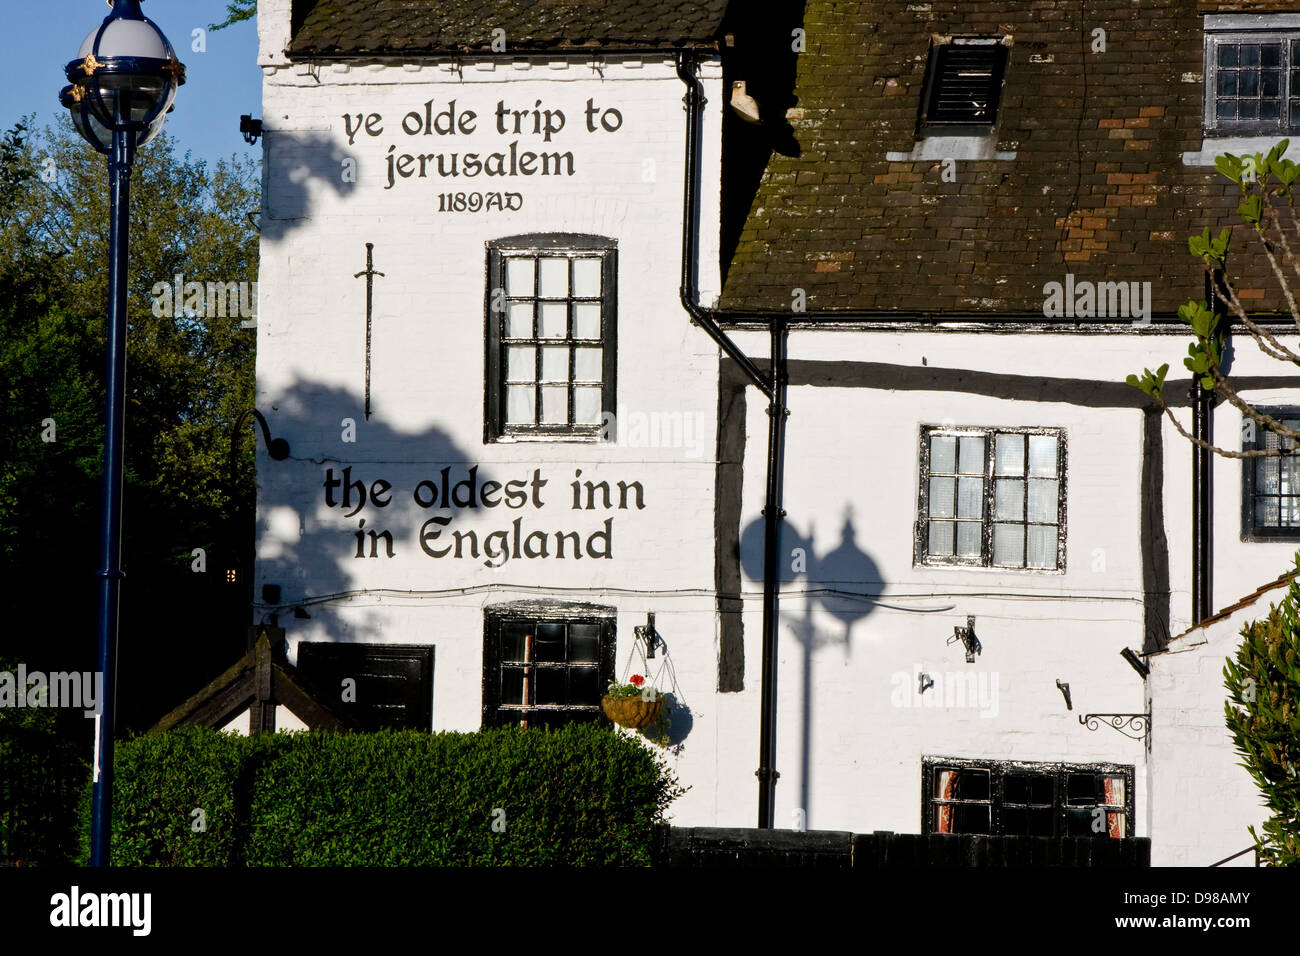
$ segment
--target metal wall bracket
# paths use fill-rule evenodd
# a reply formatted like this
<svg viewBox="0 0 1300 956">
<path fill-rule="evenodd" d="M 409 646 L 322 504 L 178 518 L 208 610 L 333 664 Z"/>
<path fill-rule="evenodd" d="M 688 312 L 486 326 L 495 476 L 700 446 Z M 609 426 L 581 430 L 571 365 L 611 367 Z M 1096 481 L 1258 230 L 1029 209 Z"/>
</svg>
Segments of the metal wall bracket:
<svg viewBox="0 0 1300 956">
<path fill-rule="evenodd" d="M 1080 724 L 1086 726 L 1091 732 L 1103 725 L 1108 726 L 1130 739 L 1144 741 L 1147 750 L 1150 750 L 1151 713 L 1149 709 L 1145 714 L 1112 714 L 1098 713 L 1082 715 L 1078 718 Z"/>
<path fill-rule="evenodd" d="M 967 616 L 967 627 L 954 626 L 954 635 L 946 643 L 950 644 L 960 641 L 966 650 L 965 659 L 967 663 L 973 663 L 977 654 L 981 652 L 982 646 L 975 634 L 975 616 Z"/>
<path fill-rule="evenodd" d="M 645 656 L 647 660 L 655 658 L 655 646 L 662 642 L 657 633 L 655 625 L 655 612 L 647 612 L 647 624 L 640 626 L 635 626 L 634 630 L 637 640 L 645 642 Z"/>
</svg>

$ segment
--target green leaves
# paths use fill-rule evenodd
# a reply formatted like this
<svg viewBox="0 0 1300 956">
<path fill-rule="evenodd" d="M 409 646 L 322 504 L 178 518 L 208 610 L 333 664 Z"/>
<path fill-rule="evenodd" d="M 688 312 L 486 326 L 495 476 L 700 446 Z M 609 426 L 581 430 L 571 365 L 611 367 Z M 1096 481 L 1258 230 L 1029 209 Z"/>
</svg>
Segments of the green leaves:
<svg viewBox="0 0 1300 956">
<path fill-rule="evenodd" d="M 1200 236 L 1193 236 L 1189 237 L 1188 247 L 1191 254 L 1202 258 L 1207 264 L 1222 268 L 1226 265 L 1226 259 L 1231 239 L 1231 228 L 1224 228 L 1217 237 L 1211 238 L 1209 226 L 1206 226 Z"/>
<path fill-rule="evenodd" d="M 1225 153 L 1215 158 L 1215 168 L 1224 176 L 1240 186 L 1242 181 L 1245 164 L 1242 158 L 1230 153 Z"/>
<path fill-rule="evenodd" d="M 1265 620 L 1248 623 L 1241 631 L 1243 641 L 1234 658 L 1227 659 L 1222 675 L 1230 697 L 1225 704 L 1225 720 L 1241 762 L 1260 790 L 1270 814 L 1260 833 L 1251 828 L 1261 860 L 1272 865 L 1300 865 L 1300 778 L 1295 769 L 1300 766 L 1300 554 L 1297 555 L 1293 578 L 1285 599 L 1271 609 Z"/>
<path fill-rule="evenodd" d="M 1127 384 L 1137 388 L 1154 398 L 1159 399 L 1169 367 L 1168 363 L 1164 363 L 1154 374 L 1148 369 L 1144 369 L 1142 377 L 1130 374 L 1126 379 Z"/>
<path fill-rule="evenodd" d="M 649 863 L 653 827 L 682 790 L 668 767 L 639 741 L 595 724 L 574 724 L 552 731 L 505 728 L 469 733 L 380 732 L 266 734 L 243 737 L 193 727 L 134 739 L 118 745 L 114 815 L 114 866 L 197 865 L 223 866 L 294 865 L 343 866 L 644 865 Z M 208 831 L 194 834 L 189 825 L 191 809 L 202 806 L 207 813 Z"/>
<path fill-rule="evenodd" d="M 1263 213 L 1263 197 L 1255 194 L 1238 205 L 1238 212 L 1245 222 L 1260 228 Z"/>
</svg>

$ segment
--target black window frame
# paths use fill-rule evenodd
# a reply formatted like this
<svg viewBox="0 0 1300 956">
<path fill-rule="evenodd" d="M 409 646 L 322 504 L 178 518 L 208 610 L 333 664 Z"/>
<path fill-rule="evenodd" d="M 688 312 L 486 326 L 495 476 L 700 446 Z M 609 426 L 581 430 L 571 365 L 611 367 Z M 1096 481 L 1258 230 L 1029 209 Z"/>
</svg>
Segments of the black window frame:
<svg viewBox="0 0 1300 956">
<path fill-rule="evenodd" d="M 352 716 L 357 730 L 377 730 L 386 727 L 432 731 L 435 649 L 432 645 L 302 641 L 297 646 L 297 670 L 314 692 L 334 710 Z M 410 701 L 403 705 L 407 712 L 403 718 L 387 719 L 374 711 L 366 686 L 368 676 L 364 672 L 367 662 L 393 661 L 407 659 L 417 662 L 420 671 L 416 684 L 410 691 Z M 343 702 L 341 686 L 334 679 L 339 676 L 354 676 L 358 684 L 355 702 Z"/>
<path fill-rule="evenodd" d="M 534 720 L 531 715 L 538 714 L 539 718 L 527 726 L 555 726 L 555 721 L 545 722 L 546 715 L 555 715 L 562 722 L 585 720 L 609 724 L 600 706 L 600 700 L 613 680 L 616 645 L 616 610 L 607 606 L 583 604 L 517 603 L 489 607 L 484 610 L 483 670 L 481 727 L 486 728 L 515 725 Z M 597 697 L 590 705 L 502 704 L 503 666 L 521 666 L 503 659 L 503 636 L 507 624 L 528 624 L 599 625 Z M 530 665 L 534 676 L 538 668 L 568 667 L 568 636 L 566 632 L 566 661 L 562 664 L 543 662 L 521 663 L 525 673 Z M 535 679 L 531 687 L 535 698 Z"/>
<path fill-rule="evenodd" d="M 486 242 L 485 339 L 485 443 L 528 439 L 596 441 L 600 438 L 607 416 L 615 414 L 617 381 L 617 240 L 601 236 L 565 233 L 534 233 L 500 238 Z M 565 339 L 548 340 L 557 343 L 596 342 L 573 337 L 573 258 L 601 257 L 601 335 L 599 343 L 602 350 L 601 421 L 594 423 L 575 423 L 573 389 L 575 358 L 572 343 L 569 350 L 568 423 L 541 423 L 541 348 L 536 346 L 534 424 L 512 424 L 507 421 L 507 364 L 504 354 L 509 344 L 537 343 L 541 341 L 538 309 L 534 314 L 534 335 L 530 340 L 510 339 L 505 335 L 509 300 L 540 300 L 535 285 L 533 296 L 507 296 L 504 262 L 513 254 L 540 258 L 560 256 L 570 258 L 570 278 Z M 493 310 L 504 298 L 507 308 Z"/>
<path fill-rule="evenodd" d="M 992 570 L 1041 574 L 1062 574 L 1066 571 L 1067 513 L 1067 436 L 1065 428 L 1037 426 L 976 426 L 922 425 L 920 429 L 918 499 L 917 519 L 914 529 L 914 567 L 935 567 L 984 568 Z M 1057 476 L 1058 486 L 1056 567 L 1050 568 L 994 564 L 994 513 L 997 479 L 1011 477 L 996 475 L 996 439 L 997 435 L 1050 435 L 1057 440 Z M 981 550 L 978 558 L 963 557 L 957 554 L 954 540 L 954 555 L 932 555 L 929 551 L 931 452 L 930 437 L 937 435 L 958 437 L 982 437 L 985 443 L 984 482 L 981 517 Z M 1007 523 L 1030 525 L 1046 525 L 1051 523 L 1029 521 L 1027 500 L 1029 480 L 1028 445 L 1027 441 L 1024 474 L 1026 499 L 1021 520 Z M 1026 538 L 1024 557 L 1028 559 L 1028 542 Z"/>
<path fill-rule="evenodd" d="M 918 138 L 940 136 L 981 136 L 990 134 L 996 129 L 1001 110 L 1005 81 L 1010 59 L 1010 48 L 1004 36 L 956 36 L 945 42 L 932 42 L 929 52 L 917 121 L 916 134 Z M 993 54 L 991 86 L 995 95 L 988 120 L 948 117 L 939 102 L 945 87 L 943 70 L 954 51 L 971 48 L 990 50 Z"/>
<path fill-rule="evenodd" d="M 1242 459 L 1242 540 L 1248 542 L 1287 541 L 1300 541 L 1300 525 L 1290 527 L 1261 525 L 1256 522 L 1256 500 L 1261 497 L 1283 497 L 1280 493 L 1276 495 L 1260 495 L 1257 490 L 1259 467 L 1263 462 L 1285 458 L 1300 458 L 1300 445 L 1282 436 L 1278 436 L 1283 443 L 1290 443 L 1296 449 L 1289 454 L 1272 458 L 1253 456 Z M 1288 406 L 1257 407 L 1262 412 L 1279 421 L 1300 420 L 1300 407 Z M 1270 431 L 1256 422 L 1252 441 L 1247 441 L 1244 434 L 1245 424 L 1250 419 L 1243 419 L 1243 451 L 1261 449 Z"/>
<path fill-rule="evenodd" d="M 1300 132 L 1300 85 L 1292 85 L 1292 70 L 1300 72 L 1300 28 L 1238 28 L 1205 29 L 1203 71 L 1204 76 L 1203 133 L 1213 137 L 1283 135 Z M 1278 42 L 1281 46 L 1280 71 L 1280 100 L 1279 115 L 1276 121 L 1264 121 L 1257 117 L 1252 121 L 1231 121 L 1229 126 L 1218 118 L 1219 78 L 1218 47 L 1226 42 L 1239 43 L 1261 43 Z M 1292 100 L 1296 100 L 1297 118 L 1295 123 L 1290 122 Z"/>
<path fill-rule="evenodd" d="M 1008 803 L 1004 797 L 1007 777 L 1019 775 L 1049 776 L 1053 783 L 1052 817 L 1054 824 L 1053 838 L 1072 836 L 1089 836 L 1099 839 L 1111 838 L 1108 833 L 1097 833 L 1091 830 L 1086 834 L 1069 832 L 1069 813 L 1070 809 L 1089 810 L 1099 807 L 1124 814 L 1124 839 L 1135 836 L 1135 766 L 1103 762 L 1083 764 L 1051 761 L 1047 762 L 922 756 L 921 833 L 927 835 L 959 835 L 939 831 L 935 826 L 936 809 L 941 805 L 966 803 L 973 805 L 987 803 L 989 807 L 989 834 L 994 835 L 1025 835 L 1005 833 L 1005 822 Z M 935 796 L 935 779 L 938 771 L 946 769 L 965 771 L 987 771 L 989 781 L 989 800 L 947 800 Z M 1105 796 L 1099 782 L 1102 776 L 1119 776 L 1124 778 L 1124 803 L 1107 804 L 1103 801 L 1070 803 L 1070 775 L 1093 775 L 1097 778 L 1094 796 Z M 1021 809 L 1024 804 L 1012 804 L 1010 809 Z"/>
</svg>

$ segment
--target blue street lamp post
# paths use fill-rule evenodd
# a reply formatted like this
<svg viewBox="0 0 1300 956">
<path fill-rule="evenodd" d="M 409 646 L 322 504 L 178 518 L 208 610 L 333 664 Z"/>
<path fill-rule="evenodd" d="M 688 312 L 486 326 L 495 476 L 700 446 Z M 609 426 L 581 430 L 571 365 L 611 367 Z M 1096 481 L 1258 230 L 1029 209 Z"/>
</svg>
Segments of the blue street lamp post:
<svg viewBox="0 0 1300 956">
<path fill-rule="evenodd" d="M 141 11 L 138 0 L 115 0 L 111 14 L 84 40 L 77 57 L 65 67 L 70 85 L 61 90 L 60 103 L 69 110 L 78 132 L 99 152 L 107 155 L 110 183 L 109 291 L 106 358 L 106 399 L 98 619 L 98 668 L 103 676 L 103 693 L 97 704 L 92 799 L 91 866 L 109 866 L 115 689 L 121 579 L 123 460 L 127 334 L 126 312 L 130 176 L 136 149 L 152 140 L 161 129 L 179 86 L 185 82 L 185 70 L 165 36 Z"/>
</svg>

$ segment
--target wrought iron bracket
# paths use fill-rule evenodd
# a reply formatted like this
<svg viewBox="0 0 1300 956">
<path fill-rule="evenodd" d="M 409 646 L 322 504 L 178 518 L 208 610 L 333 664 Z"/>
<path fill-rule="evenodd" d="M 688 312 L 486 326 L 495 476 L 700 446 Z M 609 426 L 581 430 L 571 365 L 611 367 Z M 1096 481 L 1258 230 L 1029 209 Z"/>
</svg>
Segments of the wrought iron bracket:
<svg viewBox="0 0 1300 956">
<path fill-rule="evenodd" d="M 1151 712 L 1149 711 L 1139 714 L 1121 714 L 1093 713 L 1079 716 L 1079 723 L 1092 732 L 1102 725 L 1108 726 L 1132 740 L 1142 740 L 1149 753 L 1151 745 Z"/>
<path fill-rule="evenodd" d="M 662 644 L 662 640 L 659 636 L 655 626 L 655 612 L 648 612 L 646 625 L 633 627 L 637 639 L 645 642 L 645 656 L 647 660 L 654 658 L 656 645 Z"/>
</svg>

